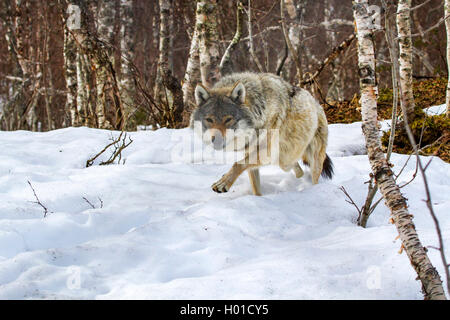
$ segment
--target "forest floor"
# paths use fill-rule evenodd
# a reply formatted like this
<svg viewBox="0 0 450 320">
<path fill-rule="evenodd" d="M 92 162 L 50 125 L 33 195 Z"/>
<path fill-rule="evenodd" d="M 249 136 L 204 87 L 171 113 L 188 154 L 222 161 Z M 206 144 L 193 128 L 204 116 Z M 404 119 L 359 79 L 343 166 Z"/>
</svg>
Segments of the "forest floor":
<svg viewBox="0 0 450 320">
<path fill-rule="evenodd" d="M 312 185 L 308 168 L 302 180 L 271 165 L 261 169 L 263 197 L 252 196 L 247 175 L 242 175 L 227 194 L 216 194 L 209 187 L 229 169 L 230 164 L 214 164 L 212 153 L 199 154 L 197 150 L 186 149 L 182 142 L 193 133 L 189 129 L 130 132 L 133 143 L 122 152 L 125 164 L 105 166 L 97 165 L 110 154 L 101 155 L 90 168 L 85 168 L 86 161 L 101 150 L 117 132 L 85 128 L 69 128 L 42 133 L 20 131 L 0 133 L 0 295 L 0 299 L 314 299 L 422 299 L 421 287 L 405 253 L 399 253 L 400 245 L 395 227 L 389 223 L 389 211 L 381 202 L 371 217 L 366 229 L 356 226 L 357 210 L 348 203 L 339 187 L 344 186 L 359 207 L 365 200 L 370 169 L 359 122 L 349 124 L 331 124 L 328 152 L 335 166 L 335 178 Z M 427 170 L 435 211 L 440 221 L 448 257 L 450 252 L 450 165 L 437 157 L 422 157 L 425 164 L 432 159 Z M 426 207 L 423 183 L 420 176 L 402 189 L 424 246 L 438 246 L 435 228 Z M 391 160 L 396 174 L 407 163 L 397 182 L 404 185 L 414 176 L 416 159 L 394 153 Z M 429 248 L 430 260 L 443 276 L 443 268 L 438 251 Z M 384 121 L 383 130 L 389 127 Z"/>
<path fill-rule="evenodd" d="M 437 156 L 448 163 L 450 163 L 450 120 L 445 117 L 445 112 L 438 114 L 421 112 L 433 106 L 445 104 L 447 82 L 447 78 L 439 77 L 414 82 L 413 92 L 418 118 L 415 122 L 410 124 L 416 140 L 420 145 L 422 155 L 432 155 Z M 361 120 L 359 98 L 356 94 L 351 101 L 333 102 L 326 104 L 322 104 L 327 116 L 328 123 L 352 123 Z M 392 119 L 393 90 L 389 88 L 381 88 L 379 91 L 377 106 L 378 115 L 380 120 Z M 405 154 L 411 154 L 412 150 L 409 140 L 401 122 L 400 122 L 397 129 L 393 147 L 394 152 Z M 383 147 L 387 150 L 390 132 L 388 129 L 382 138 Z M 397 116 L 401 115 L 400 104 L 397 109 Z"/>
</svg>

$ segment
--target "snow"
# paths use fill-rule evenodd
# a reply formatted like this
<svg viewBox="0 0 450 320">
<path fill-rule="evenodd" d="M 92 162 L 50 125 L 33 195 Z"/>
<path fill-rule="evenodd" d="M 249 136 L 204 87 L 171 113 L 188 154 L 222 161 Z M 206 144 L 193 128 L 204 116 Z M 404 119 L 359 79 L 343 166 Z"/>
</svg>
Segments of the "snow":
<svg viewBox="0 0 450 320">
<path fill-rule="evenodd" d="M 445 114 L 445 113 L 447 109 L 446 103 L 441 105 L 434 106 L 424 109 L 423 109 L 427 115 L 433 116 L 434 115 L 438 115 Z"/>
<path fill-rule="evenodd" d="M 320 180 L 319 185 L 312 185 L 308 169 L 302 179 L 271 166 L 261 169 L 262 197 L 252 196 L 247 176 L 242 174 L 228 194 L 216 194 L 209 187 L 229 169 L 230 164 L 215 164 L 213 153 L 199 154 L 198 150 L 186 149 L 182 143 L 192 132 L 188 129 L 131 132 L 133 142 L 123 153 L 125 165 L 98 166 L 99 161 L 107 159 L 107 153 L 91 167 L 85 168 L 86 161 L 102 149 L 117 132 L 85 128 L 69 128 L 43 133 L 21 131 L 0 133 L 0 299 L 422 299 L 419 282 L 405 254 L 399 254 L 400 244 L 395 227 L 389 223 L 389 212 L 382 202 L 371 216 L 367 230 L 356 226 L 357 213 L 338 188 L 343 185 L 360 206 L 365 198 L 370 167 L 365 152 L 360 123 L 331 125 L 328 153 L 334 162 L 336 176 L 331 180 Z M 427 170 L 435 209 L 441 224 L 447 252 L 450 257 L 450 174 L 449 165 L 434 157 Z M 438 246 L 435 229 L 425 205 L 423 184 L 419 176 L 403 189 L 423 244 L 427 246 Z M 415 171 L 415 159 L 411 157 L 398 181 L 401 185 L 409 180 Z M 438 252 L 430 248 L 429 256 L 442 277 L 444 273 Z M 394 169 L 397 173 L 408 159 L 406 155 L 392 154 Z M 50 211 L 44 219 L 44 209 L 39 206 L 27 181 L 31 182 L 40 200 Z M 424 163 L 432 159 L 424 156 Z M 96 207 L 91 207 L 83 197 Z"/>
</svg>

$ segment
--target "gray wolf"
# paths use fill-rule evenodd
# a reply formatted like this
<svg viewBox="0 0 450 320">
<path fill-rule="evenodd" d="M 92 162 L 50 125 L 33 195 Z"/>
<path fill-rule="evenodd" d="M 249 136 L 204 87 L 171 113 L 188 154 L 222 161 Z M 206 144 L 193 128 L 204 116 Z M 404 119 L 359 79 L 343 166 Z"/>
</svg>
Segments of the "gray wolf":
<svg viewBox="0 0 450 320">
<path fill-rule="evenodd" d="M 276 75 L 265 73 L 253 73 L 247 72 L 230 74 L 221 79 L 211 89 L 198 84 L 195 90 L 195 98 L 197 106 L 191 115 L 191 128 L 200 123 L 203 131 L 203 141 L 217 149 L 227 148 L 232 143 L 236 143 L 236 138 L 243 136 L 251 137 L 260 136 L 259 132 L 264 131 L 267 137 L 265 145 L 254 148 L 249 147 L 249 138 L 239 146 L 234 145 L 234 150 L 245 150 L 245 158 L 233 164 L 232 168 L 220 179 L 212 185 L 212 189 L 219 193 L 229 191 L 234 182 L 243 172 L 247 170 L 254 195 L 261 195 L 259 167 L 273 163 L 271 155 L 277 154 L 277 164 L 282 170 L 287 171 L 293 170 L 297 178 L 303 177 L 303 171 L 299 164 L 299 159 L 311 168 L 312 184 L 317 184 L 320 176 L 331 179 L 333 174 L 333 166 L 331 160 L 326 153 L 328 130 L 326 117 L 322 107 L 308 91 L 293 86 Z M 272 143 L 275 132 L 278 137 L 278 147 Z M 262 157 L 263 151 L 270 157 Z M 230 139 L 230 133 L 237 133 Z"/>
</svg>

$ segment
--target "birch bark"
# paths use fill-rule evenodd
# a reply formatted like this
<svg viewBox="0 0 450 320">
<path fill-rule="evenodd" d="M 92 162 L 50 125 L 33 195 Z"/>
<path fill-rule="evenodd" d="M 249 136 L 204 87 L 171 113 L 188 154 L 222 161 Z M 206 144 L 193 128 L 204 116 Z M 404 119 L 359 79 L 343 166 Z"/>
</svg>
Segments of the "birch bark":
<svg viewBox="0 0 450 320">
<path fill-rule="evenodd" d="M 183 93 L 183 97 L 184 105 L 189 108 L 189 112 L 194 106 L 194 96 L 195 86 L 197 82 L 200 82 L 200 71 L 199 48 L 199 42 L 198 33 L 199 31 L 196 23 L 193 33 L 190 46 L 189 56 L 186 68 L 186 70 L 182 87 Z"/>
<path fill-rule="evenodd" d="M 199 29 L 199 53 L 201 77 L 202 82 L 205 86 L 210 87 L 217 81 L 220 79 L 220 73 L 219 66 L 220 62 L 219 43 L 219 39 L 217 27 L 217 0 L 199 0 L 197 5 L 196 18 L 196 23 Z"/>
<path fill-rule="evenodd" d="M 444 9 L 445 7 L 444 14 L 446 31 L 447 39 L 446 58 L 447 56 L 448 77 L 448 81 L 446 93 L 446 103 L 447 109 L 446 114 L 447 118 L 450 118 L 450 0 L 445 0 Z"/>
<path fill-rule="evenodd" d="M 121 48 L 121 75 L 119 84 L 120 88 L 120 92 L 124 108 L 125 117 L 128 128 L 131 115 L 132 115 L 136 108 L 134 101 L 135 95 L 134 75 L 133 74 L 132 63 L 134 59 L 134 54 L 135 46 L 133 34 L 134 34 L 133 25 L 134 20 L 133 13 L 132 0 L 121 0 L 120 4 L 121 38 L 120 46 Z"/>
<path fill-rule="evenodd" d="M 355 0 L 353 8 L 357 31 L 358 45 L 358 54 L 361 97 L 362 129 L 365 137 L 367 150 L 371 168 L 377 184 L 385 200 L 385 204 L 391 212 L 391 221 L 395 224 L 404 249 L 422 284 L 422 290 L 426 299 L 445 299 L 442 283 L 438 273 L 427 256 L 426 250 L 421 244 L 412 219 L 413 216 L 409 213 L 406 200 L 402 195 L 399 188 L 396 184 L 393 174 L 381 148 L 377 117 L 377 86 L 375 78 L 375 60 L 372 28 L 368 11 L 368 0 Z"/>
<path fill-rule="evenodd" d="M 169 127 L 178 127 L 182 125 L 182 113 L 184 109 L 183 98 L 183 93 L 181 85 L 173 75 L 170 66 L 170 52 L 172 51 L 171 42 L 172 37 L 170 33 L 171 23 L 171 12 L 173 12 L 173 0 L 159 0 L 160 12 L 160 52 L 158 66 L 158 72 L 155 89 L 155 96 L 159 98 L 160 101 L 165 101 L 164 105 L 166 108 L 164 116 Z M 168 99 L 170 93 L 170 100 Z"/>
<path fill-rule="evenodd" d="M 64 32 L 64 47 L 63 51 L 65 76 L 67 89 L 65 110 L 70 114 L 70 120 L 71 126 L 75 127 L 81 125 L 80 121 L 79 114 L 77 107 L 77 93 L 78 89 L 77 76 L 77 48 L 74 40 L 66 26 Z"/>
<path fill-rule="evenodd" d="M 399 0 L 397 10 L 397 27 L 399 42 L 399 72 L 400 76 L 399 81 L 401 90 L 403 93 L 400 99 L 402 105 L 404 105 L 407 112 L 405 116 L 411 125 L 416 117 L 415 110 L 415 106 L 413 94 L 412 61 L 412 50 L 411 31 L 410 20 L 411 0 Z"/>
<path fill-rule="evenodd" d="M 98 59 L 94 59 L 93 61 L 95 65 L 96 75 L 96 87 L 97 91 L 96 104 L 96 113 L 99 128 L 112 128 L 106 117 L 106 111 L 114 109 L 113 104 L 110 98 L 111 94 L 110 92 L 112 88 L 110 81 L 110 77 L 108 73 L 108 68 Z M 115 5 L 116 5 L 115 0 L 103 0 L 100 7 L 98 9 L 98 35 L 101 41 L 105 43 L 103 50 L 106 54 L 108 59 L 112 66 L 114 66 L 114 56 L 111 49 L 112 45 L 114 42 L 114 27 L 116 10 Z"/>
</svg>

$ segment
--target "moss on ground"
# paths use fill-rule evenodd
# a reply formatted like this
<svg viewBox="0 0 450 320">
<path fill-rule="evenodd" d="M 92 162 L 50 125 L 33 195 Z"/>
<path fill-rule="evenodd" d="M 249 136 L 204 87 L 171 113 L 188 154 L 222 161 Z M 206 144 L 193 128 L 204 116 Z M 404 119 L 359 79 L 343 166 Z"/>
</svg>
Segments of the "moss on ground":
<svg viewBox="0 0 450 320">
<path fill-rule="evenodd" d="M 421 110 L 432 106 L 445 103 L 447 80 L 446 78 L 435 78 L 426 80 L 414 82 L 413 86 L 414 98 L 417 109 L 417 118 L 411 125 L 415 137 L 417 142 L 421 141 L 420 145 L 421 149 L 421 154 L 428 155 L 436 155 L 446 162 L 450 162 L 450 120 L 445 115 L 433 116 L 427 115 Z M 351 123 L 361 120 L 359 98 L 356 94 L 350 101 L 332 103 L 323 105 L 329 123 Z M 379 119 L 390 119 L 392 115 L 393 90 L 389 88 L 380 88 L 377 102 Z M 402 124 L 398 124 L 393 147 L 394 152 L 408 154 L 413 151 L 409 142 Z M 382 143 L 385 148 L 388 143 L 390 131 L 384 134 L 382 138 Z M 397 115 L 401 113 L 399 108 Z"/>
</svg>

